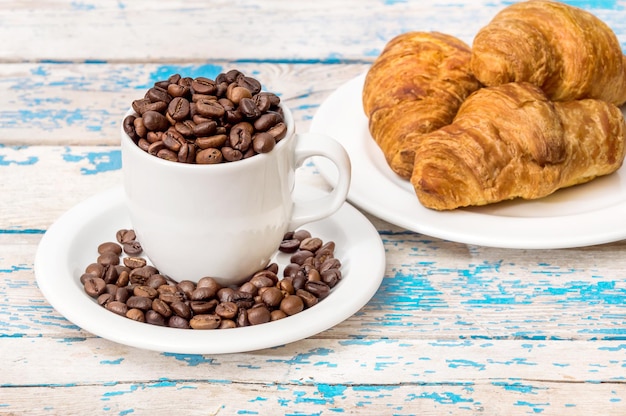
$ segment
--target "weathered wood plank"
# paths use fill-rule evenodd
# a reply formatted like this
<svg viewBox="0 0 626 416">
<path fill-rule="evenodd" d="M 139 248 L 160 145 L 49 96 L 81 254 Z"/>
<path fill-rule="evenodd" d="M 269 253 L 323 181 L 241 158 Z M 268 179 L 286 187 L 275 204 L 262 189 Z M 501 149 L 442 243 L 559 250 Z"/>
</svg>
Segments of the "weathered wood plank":
<svg viewBox="0 0 626 416">
<path fill-rule="evenodd" d="M 277 93 L 292 110 L 298 131 L 306 131 L 318 106 L 337 87 L 366 70 L 367 64 L 334 65 L 314 64 L 288 64 L 224 61 L 213 61 L 201 64 L 106 64 L 10 64 L 0 65 L 0 84 L 4 85 L 4 99 L 0 101 L 0 143 L 7 145 L 119 145 L 122 118 L 135 99 L 141 98 L 154 83 L 176 73 L 192 77 L 203 76 L 214 78 L 220 73 L 235 68 L 260 80 L 265 90 Z"/>
<path fill-rule="evenodd" d="M 268 381 L 259 384 L 233 383 L 220 379 L 209 382 L 200 380 L 183 381 L 164 378 L 150 382 L 115 383 L 111 385 L 84 385 L 20 387 L 0 390 L 0 411 L 4 415 L 75 415 L 98 414 L 134 415 L 155 414 L 159 415 L 176 414 L 211 416 L 244 414 L 249 415 L 326 415 L 339 414 L 362 415 L 423 415 L 430 416 L 453 415 L 558 415 L 587 416 L 593 414 L 619 416 L 626 412 L 623 385 L 581 383 L 583 384 L 494 380 L 490 382 L 440 384 L 376 385 L 287 383 Z"/>
</svg>

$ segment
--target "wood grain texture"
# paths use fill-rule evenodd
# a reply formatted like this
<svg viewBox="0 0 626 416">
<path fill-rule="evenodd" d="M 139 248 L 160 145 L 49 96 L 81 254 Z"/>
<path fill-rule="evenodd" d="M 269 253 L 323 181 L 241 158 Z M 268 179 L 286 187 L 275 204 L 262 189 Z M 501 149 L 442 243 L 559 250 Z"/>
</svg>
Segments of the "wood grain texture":
<svg viewBox="0 0 626 416">
<path fill-rule="evenodd" d="M 340 85 L 363 73 L 393 35 L 410 30 L 436 30 L 450 33 L 470 43 L 476 31 L 510 1 L 462 1 L 458 2 L 374 0 L 287 2 L 279 0 L 187 2 L 121 1 L 82 2 L 58 0 L 0 1 L 0 83 L 0 295 L 0 415 L 164 414 L 217 415 L 283 414 L 288 415 L 430 415 L 457 414 L 626 415 L 626 240 L 590 247 L 555 250 L 510 250 L 455 243 L 408 231 L 364 212 L 377 229 L 386 251 L 385 277 L 377 293 L 358 313 L 331 329 L 291 344 L 241 354 L 195 355 L 140 350 L 99 338 L 68 321 L 46 301 L 36 283 L 33 261 L 42 236 L 60 215 L 90 196 L 121 184 L 120 121 L 128 106 L 156 81 L 175 73 L 211 77 L 234 67 L 261 80 L 266 90 L 277 92 L 293 112 L 299 131 L 307 131 L 319 105 Z M 626 12 L 621 2 L 573 0 L 567 3 L 592 11 L 615 31 L 622 45 L 626 45 Z M 308 162 L 297 172 L 297 179 L 313 186 L 329 188 L 314 164 Z"/>
</svg>

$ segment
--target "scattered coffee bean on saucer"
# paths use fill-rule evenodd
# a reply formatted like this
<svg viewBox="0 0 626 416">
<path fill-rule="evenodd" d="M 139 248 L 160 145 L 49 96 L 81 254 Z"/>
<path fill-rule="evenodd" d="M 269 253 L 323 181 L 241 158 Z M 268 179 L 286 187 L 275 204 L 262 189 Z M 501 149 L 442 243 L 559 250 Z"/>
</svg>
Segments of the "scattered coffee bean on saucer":
<svg viewBox="0 0 626 416">
<path fill-rule="evenodd" d="M 91 297 L 101 306 L 114 313 L 139 322 L 182 329 L 225 329 L 261 324 L 289 317 L 314 306 L 328 296 L 342 278 L 341 263 L 335 256 L 335 243 L 331 241 L 325 242 L 304 230 L 290 231 L 285 234 L 278 250 L 289 255 L 289 263 L 281 270 L 276 262 L 255 273 L 241 285 L 234 287 L 223 287 L 209 276 L 200 278 L 197 283 L 189 280 L 176 281 L 162 274 L 143 257 L 143 250 L 133 230 L 120 229 L 116 234 L 116 241 L 105 241 L 99 245 L 95 262 L 87 265 L 80 279 L 86 294 Z"/>
</svg>

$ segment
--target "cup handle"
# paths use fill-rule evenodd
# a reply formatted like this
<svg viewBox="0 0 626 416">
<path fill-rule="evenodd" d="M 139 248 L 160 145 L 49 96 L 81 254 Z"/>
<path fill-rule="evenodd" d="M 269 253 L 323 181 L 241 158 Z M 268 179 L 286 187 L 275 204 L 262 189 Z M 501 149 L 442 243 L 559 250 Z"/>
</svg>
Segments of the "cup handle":
<svg viewBox="0 0 626 416">
<path fill-rule="evenodd" d="M 320 198 L 303 202 L 295 202 L 288 230 L 294 230 L 303 225 L 329 216 L 336 212 L 346 200 L 351 180 L 351 163 L 347 152 L 339 142 L 325 135 L 308 132 L 307 133 L 297 133 L 295 151 L 295 169 L 299 168 L 306 159 L 313 156 L 325 157 L 334 163 L 338 171 L 338 180 L 332 191 L 328 194 Z"/>
</svg>

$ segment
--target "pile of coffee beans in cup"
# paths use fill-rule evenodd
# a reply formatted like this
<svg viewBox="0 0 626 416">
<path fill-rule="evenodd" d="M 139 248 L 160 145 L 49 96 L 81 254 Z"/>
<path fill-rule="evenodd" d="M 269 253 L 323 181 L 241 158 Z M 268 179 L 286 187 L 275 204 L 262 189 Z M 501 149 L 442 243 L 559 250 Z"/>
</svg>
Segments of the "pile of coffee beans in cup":
<svg viewBox="0 0 626 416">
<path fill-rule="evenodd" d="M 164 80 L 156 82 L 152 88 L 148 89 L 143 98 L 132 101 L 132 107 L 135 114 L 126 116 L 123 122 L 123 130 L 141 149 L 157 157 L 176 162 L 202 164 L 212 164 L 237 161 L 272 150 L 277 142 L 286 136 L 287 130 L 280 105 L 280 98 L 274 93 L 262 91 L 261 83 L 257 79 L 247 76 L 238 70 L 234 69 L 217 76 L 215 80 L 204 77 L 191 78 L 175 74 Z"/>
<path fill-rule="evenodd" d="M 136 321 L 162 326 L 185 329 L 225 329 L 261 324 L 285 318 L 312 307 L 324 299 L 341 279 L 341 262 L 334 257 L 335 243 L 331 241 L 325 243 L 305 230 L 286 233 L 278 250 L 289 255 L 289 262 L 283 269 L 281 278 L 278 264 L 274 263 L 255 273 L 246 281 L 237 287 L 223 287 L 210 277 L 204 277 L 195 282 L 188 280 L 176 281 L 162 274 L 141 255 L 143 250 L 133 230 L 123 229 L 116 232 L 116 241 L 107 241 L 98 246 L 98 256 L 95 262 L 88 265 L 80 278 L 85 293 L 95 299 L 97 303 L 112 312 Z"/>
</svg>

